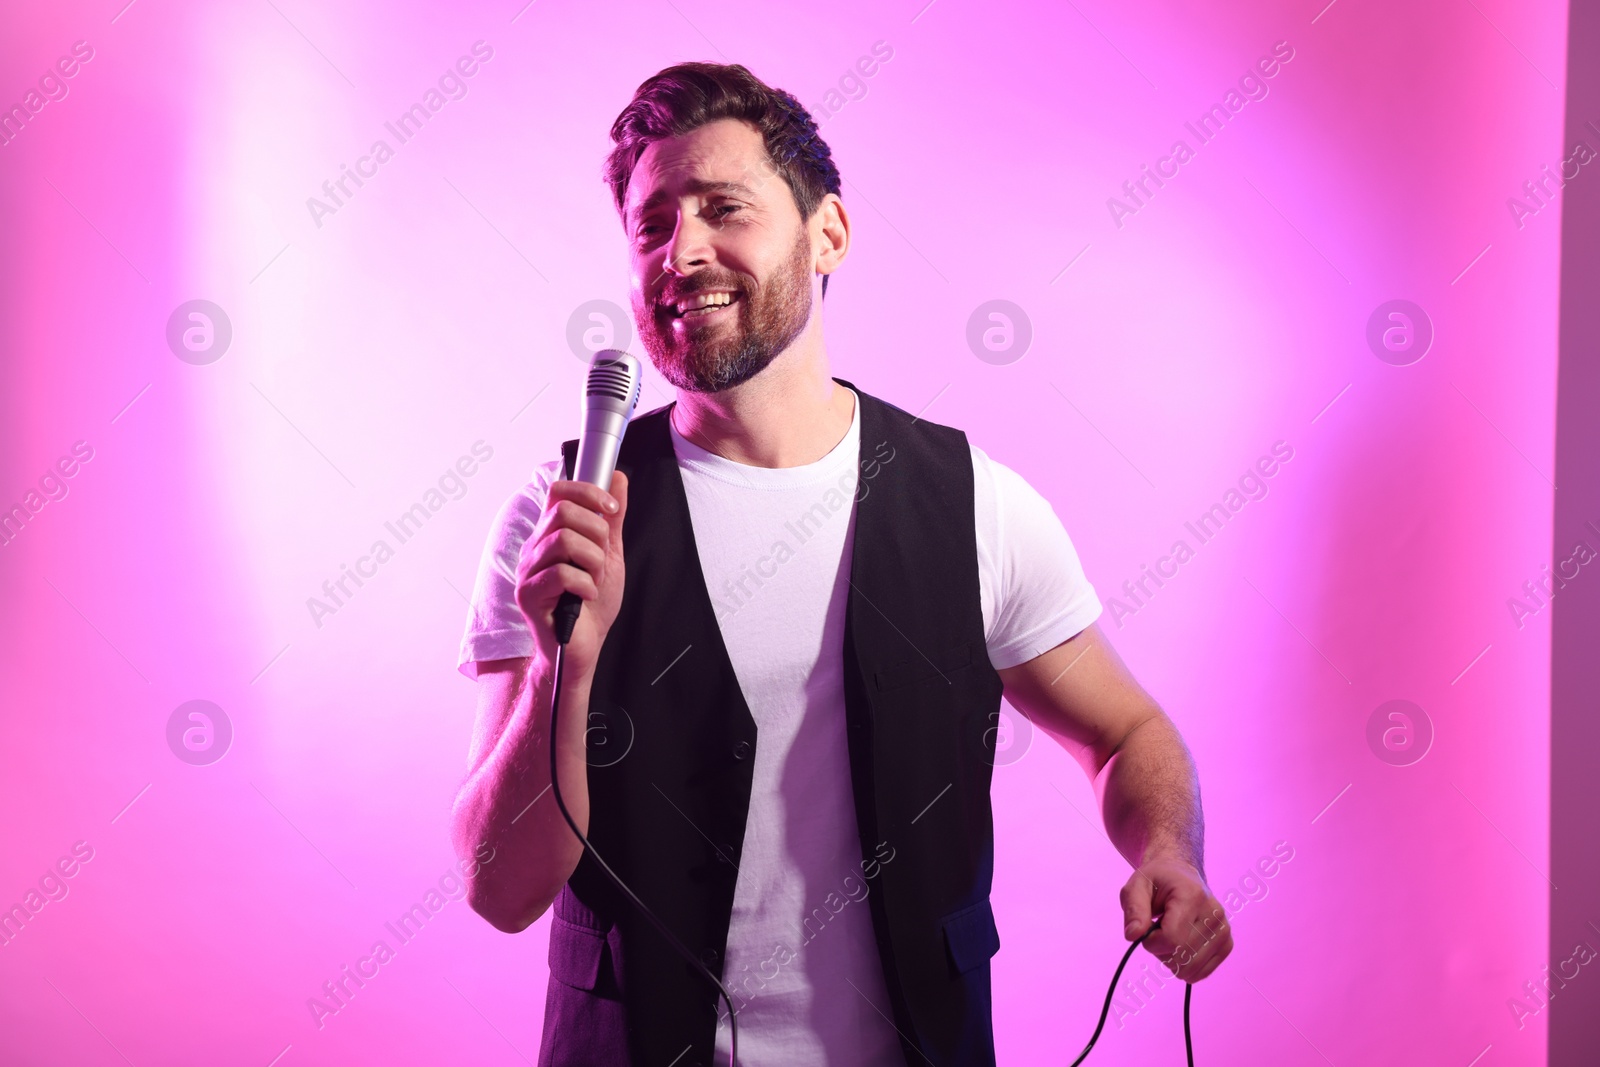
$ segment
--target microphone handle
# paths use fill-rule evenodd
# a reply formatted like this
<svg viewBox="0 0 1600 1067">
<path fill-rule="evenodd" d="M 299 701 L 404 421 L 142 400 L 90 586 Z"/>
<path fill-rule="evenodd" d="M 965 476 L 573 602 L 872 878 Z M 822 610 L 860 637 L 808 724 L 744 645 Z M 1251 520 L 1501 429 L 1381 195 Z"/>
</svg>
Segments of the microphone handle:
<svg viewBox="0 0 1600 1067">
<path fill-rule="evenodd" d="M 597 370 L 601 362 L 598 356 L 591 370 L 588 387 L 589 403 L 571 478 L 609 490 L 627 423 L 638 400 L 639 384 L 637 359 L 618 353 L 620 360 L 612 362 L 608 371 Z M 564 647 L 569 641 L 581 611 L 582 599 L 572 592 L 563 592 L 553 613 L 553 628 L 559 644 Z M 626 400 L 625 410 L 605 403 L 595 406 L 597 396 L 611 400 Z M 597 374 L 601 383 L 597 388 Z"/>
<path fill-rule="evenodd" d="M 613 431 L 603 416 L 597 425 L 586 424 L 581 438 L 573 478 L 609 490 L 620 449 L 621 431 Z M 564 646 L 569 640 L 581 611 L 582 601 L 576 594 L 565 592 L 560 597 L 553 614 L 554 628 L 559 644 Z M 592 423 L 597 413 L 591 412 L 589 417 Z"/>
<path fill-rule="evenodd" d="M 559 598 L 553 614 L 554 630 L 559 644 L 563 646 L 567 644 L 572 634 L 582 606 L 582 599 L 574 593 L 564 592 Z"/>
</svg>

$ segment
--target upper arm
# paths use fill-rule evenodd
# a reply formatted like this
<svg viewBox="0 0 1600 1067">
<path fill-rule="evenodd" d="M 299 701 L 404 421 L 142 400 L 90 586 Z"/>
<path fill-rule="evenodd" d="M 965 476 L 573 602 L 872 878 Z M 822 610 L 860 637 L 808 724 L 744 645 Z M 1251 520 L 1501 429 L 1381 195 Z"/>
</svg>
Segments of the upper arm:
<svg viewBox="0 0 1600 1067">
<path fill-rule="evenodd" d="M 1007 700 L 1069 749 L 1091 776 L 1097 775 L 1134 729 L 1152 718 L 1164 717 L 1164 713 L 1132 675 L 1096 622 L 1066 641 L 1024 663 L 999 670 Z"/>
<path fill-rule="evenodd" d="M 475 720 L 468 756 L 468 775 L 475 773 L 493 750 L 510 723 L 527 676 L 530 660 L 526 658 L 510 658 L 477 663 L 477 696 Z"/>
<path fill-rule="evenodd" d="M 518 570 L 522 550 L 541 516 L 557 460 L 537 468 L 534 479 L 511 494 L 497 512 L 481 552 L 468 609 L 465 628 L 457 652 L 457 669 L 468 678 L 481 681 L 482 672 L 509 669 L 509 662 L 529 656 L 533 649 L 532 631 L 517 602 Z"/>
<path fill-rule="evenodd" d="M 481 554 L 464 632 L 457 654 L 458 671 L 477 682 L 476 715 L 467 761 L 469 777 L 484 763 L 510 724 L 528 672 L 533 644 L 532 631 L 516 600 L 517 572 L 521 551 L 541 515 L 551 482 L 559 468 L 560 460 L 545 463 L 535 470 L 533 479 L 510 495 L 497 512 Z"/>
</svg>

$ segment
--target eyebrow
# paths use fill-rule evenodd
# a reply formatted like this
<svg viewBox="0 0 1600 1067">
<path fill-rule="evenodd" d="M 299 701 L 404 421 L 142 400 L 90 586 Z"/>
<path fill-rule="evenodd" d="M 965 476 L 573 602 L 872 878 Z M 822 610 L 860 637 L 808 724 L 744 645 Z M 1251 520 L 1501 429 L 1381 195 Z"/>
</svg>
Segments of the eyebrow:
<svg viewBox="0 0 1600 1067">
<path fill-rule="evenodd" d="M 716 181 L 704 179 L 690 179 L 685 186 L 687 192 L 693 194 L 719 193 L 736 195 L 747 198 L 753 198 L 753 191 L 747 186 L 739 182 L 731 181 Z M 630 221 L 635 221 L 641 215 L 672 197 L 665 189 L 658 189 L 635 207 L 629 216 Z"/>
</svg>

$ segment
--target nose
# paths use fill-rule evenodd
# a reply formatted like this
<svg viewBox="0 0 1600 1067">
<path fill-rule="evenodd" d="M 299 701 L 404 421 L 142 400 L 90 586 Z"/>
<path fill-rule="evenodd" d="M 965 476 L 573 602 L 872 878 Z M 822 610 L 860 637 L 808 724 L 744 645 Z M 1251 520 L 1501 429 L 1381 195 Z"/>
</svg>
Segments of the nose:
<svg viewBox="0 0 1600 1067">
<path fill-rule="evenodd" d="M 684 277 L 714 260 L 714 251 L 710 242 L 711 228 L 696 212 L 680 210 L 673 235 L 663 246 L 664 261 L 662 269 L 664 274 L 671 273 Z"/>
</svg>

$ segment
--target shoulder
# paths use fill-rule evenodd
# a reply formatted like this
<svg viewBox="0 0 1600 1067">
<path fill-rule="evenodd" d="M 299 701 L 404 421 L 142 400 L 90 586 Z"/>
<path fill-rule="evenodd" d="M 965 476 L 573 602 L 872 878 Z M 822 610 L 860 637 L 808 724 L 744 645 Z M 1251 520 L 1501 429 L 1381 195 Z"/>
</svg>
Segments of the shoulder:
<svg viewBox="0 0 1600 1067">
<path fill-rule="evenodd" d="M 561 460 L 550 460 L 536 467 L 528 481 L 510 493 L 499 508 L 493 524 L 493 540 L 503 544 L 514 540 L 519 545 L 528 536 L 543 510 L 551 483 L 560 478 Z"/>
<path fill-rule="evenodd" d="M 1050 500 L 1019 473 L 973 446 L 975 514 L 980 564 L 987 582 L 990 660 L 996 668 L 1003 669 L 1029 661 L 1082 631 L 1098 617 L 1102 608 L 1070 536 Z"/>
<path fill-rule="evenodd" d="M 1040 494 L 1023 476 L 1008 466 L 990 456 L 978 446 L 969 442 L 969 449 L 974 474 L 975 488 L 979 493 L 985 493 L 993 503 L 1013 503 L 1030 498 L 1039 498 Z"/>
<path fill-rule="evenodd" d="M 973 475 L 973 497 L 976 529 L 981 555 L 990 565 L 999 565 L 1007 522 L 1005 513 L 1014 506 L 1017 495 L 1013 481 L 1022 483 L 1023 488 L 1031 488 L 1009 468 L 990 457 L 983 449 L 969 442 L 968 449 Z"/>
<path fill-rule="evenodd" d="M 957 447 L 966 444 L 966 435 L 960 429 L 935 422 L 913 414 L 888 401 L 868 393 L 850 383 L 846 383 L 862 400 L 862 435 L 870 434 L 869 426 L 875 427 L 878 433 L 891 435 L 898 439 L 916 441 L 932 446 Z"/>
<path fill-rule="evenodd" d="M 536 467 L 528 481 L 513 491 L 500 506 L 485 541 L 470 602 L 466 628 L 458 653 L 458 669 L 469 677 L 478 677 L 477 663 L 528 656 L 532 646 L 527 623 L 516 601 L 517 574 L 521 552 L 537 523 L 546 502 L 549 486 L 559 475 L 560 461 L 551 461 Z"/>
<path fill-rule="evenodd" d="M 1037 549 L 1067 534 L 1051 500 L 1018 471 L 991 456 L 975 445 L 969 445 L 974 477 L 974 500 L 979 530 L 1014 550 L 1029 544 Z"/>
<path fill-rule="evenodd" d="M 972 464 L 971 451 L 964 431 L 928 420 L 851 386 L 859 397 L 860 448 L 866 477 L 874 477 L 878 467 L 894 463 L 901 476 L 893 480 L 904 488 L 897 498 L 901 506 L 913 509 L 959 506 L 970 490 L 971 483 L 965 476 Z"/>
<path fill-rule="evenodd" d="M 1070 538 L 1051 500 L 1021 474 L 974 445 L 970 449 L 974 480 L 975 519 L 981 545 L 985 543 L 993 550 L 997 562 L 1007 566 L 1023 565 L 1035 558 L 1076 558 Z"/>
<path fill-rule="evenodd" d="M 562 463 L 561 459 L 552 459 L 537 466 L 527 481 L 510 495 L 503 506 L 506 509 L 532 509 L 537 511 L 542 509 L 551 484 L 560 477 Z"/>
</svg>

